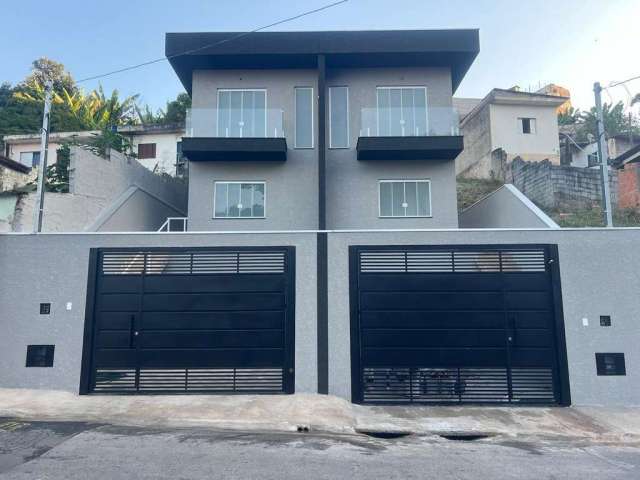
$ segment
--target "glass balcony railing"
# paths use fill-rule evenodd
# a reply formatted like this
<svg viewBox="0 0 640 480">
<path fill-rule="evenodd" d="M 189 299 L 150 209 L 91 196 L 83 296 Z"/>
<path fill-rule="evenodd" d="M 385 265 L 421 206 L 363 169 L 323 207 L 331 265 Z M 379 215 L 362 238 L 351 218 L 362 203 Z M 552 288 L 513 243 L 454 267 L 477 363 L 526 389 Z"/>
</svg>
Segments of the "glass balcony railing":
<svg viewBox="0 0 640 480">
<path fill-rule="evenodd" d="M 360 137 L 384 137 L 395 136 L 399 137 L 418 136 L 459 136 L 459 117 L 456 111 L 450 107 L 393 107 L 377 108 L 362 108 L 361 113 Z"/>
<path fill-rule="evenodd" d="M 248 138 L 281 138 L 285 137 L 284 126 L 284 115 L 282 109 L 246 109 L 222 108 L 218 109 L 192 108 L 187 111 L 186 124 L 186 137 Z"/>
</svg>

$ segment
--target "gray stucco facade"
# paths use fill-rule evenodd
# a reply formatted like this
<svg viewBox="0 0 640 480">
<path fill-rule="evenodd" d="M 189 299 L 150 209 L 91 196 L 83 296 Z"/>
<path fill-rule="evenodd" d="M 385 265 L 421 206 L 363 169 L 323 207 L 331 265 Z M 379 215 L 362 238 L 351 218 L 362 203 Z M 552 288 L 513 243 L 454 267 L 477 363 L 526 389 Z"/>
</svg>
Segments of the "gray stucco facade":
<svg viewBox="0 0 640 480">
<path fill-rule="evenodd" d="M 376 108 L 376 88 L 383 86 L 426 86 L 430 125 L 444 130 L 451 119 L 448 115 L 452 97 L 452 80 L 449 68 L 396 68 L 328 69 L 326 89 L 336 86 L 348 86 L 349 130 L 349 148 L 331 148 L 327 150 L 326 203 L 328 228 L 457 228 L 457 212 L 454 162 L 450 160 L 423 160 L 362 162 L 356 159 L 356 145 L 362 128 L 361 111 Z M 317 109 L 317 72 L 310 70 L 285 69 L 281 70 L 200 70 L 193 73 L 193 109 L 210 112 L 213 126 L 218 89 L 266 89 L 267 109 L 282 109 L 284 113 L 284 130 L 287 143 L 287 160 L 283 162 L 190 162 L 189 195 L 189 231 L 311 229 L 318 227 L 318 129 L 314 120 L 313 148 L 297 149 L 294 142 L 295 116 L 294 87 L 312 87 L 314 92 L 313 112 Z M 379 218 L 378 181 L 395 179 L 430 180 L 432 216 L 423 218 Z M 264 181 L 266 185 L 266 214 L 264 219 L 213 219 L 214 181 Z M 331 124 L 327 118 L 326 129 L 328 133 Z M 198 114 L 199 122 L 208 115 Z M 329 108 L 328 95 L 325 108 Z"/>
<path fill-rule="evenodd" d="M 640 405 L 639 353 L 637 348 L 640 332 L 636 323 L 640 313 L 636 292 L 640 279 L 640 255 L 634 247 L 640 240 L 640 229 L 455 230 L 328 232 L 329 336 L 329 393 L 350 399 L 351 386 L 349 283 L 349 245 L 364 245 L 554 244 L 558 246 L 562 289 L 562 297 L 572 403 L 576 405 Z M 127 234 L 84 234 L 0 235 L 0 268 L 3 273 L 0 283 L 0 327 L 4 333 L 0 339 L 0 384 L 4 387 L 50 388 L 78 392 L 87 285 L 89 249 L 99 247 L 241 246 L 292 245 L 296 247 L 296 296 L 295 383 L 297 392 L 315 392 L 317 388 L 317 344 L 316 233 L 248 233 Z M 621 352 L 626 354 L 627 376 L 596 376 L 595 352 Z M 56 344 L 54 368 L 24 368 L 25 350 L 27 344 Z M 39 302 L 52 302 L 51 316 L 38 315 Z M 612 327 L 600 327 L 598 320 L 600 315 L 611 315 Z M 72 303 L 72 310 L 66 310 L 67 301 Z"/>
</svg>

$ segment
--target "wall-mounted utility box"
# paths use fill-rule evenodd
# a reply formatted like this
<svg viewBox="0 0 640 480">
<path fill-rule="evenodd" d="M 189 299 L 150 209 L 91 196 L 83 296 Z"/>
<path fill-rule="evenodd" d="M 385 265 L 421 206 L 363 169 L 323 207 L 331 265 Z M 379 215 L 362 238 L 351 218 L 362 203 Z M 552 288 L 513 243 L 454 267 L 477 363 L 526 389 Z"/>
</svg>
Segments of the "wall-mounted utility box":
<svg viewBox="0 0 640 480">
<path fill-rule="evenodd" d="M 626 375 L 626 370 L 624 353 L 596 353 L 595 355 L 596 359 L 597 375 L 601 376 L 616 375 Z"/>
<path fill-rule="evenodd" d="M 53 367 L 55 345 L 28 345 L 27 348 L 26 363 L 26 367 Z"/>
</svg>

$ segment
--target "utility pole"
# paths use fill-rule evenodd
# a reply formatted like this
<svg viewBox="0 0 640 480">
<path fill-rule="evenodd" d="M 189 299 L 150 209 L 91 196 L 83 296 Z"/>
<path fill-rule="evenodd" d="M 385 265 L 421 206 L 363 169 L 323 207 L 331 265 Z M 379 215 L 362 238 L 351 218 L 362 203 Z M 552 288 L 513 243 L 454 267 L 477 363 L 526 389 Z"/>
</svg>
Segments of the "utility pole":
<svg viewBox="0 0 640 480">
<path fill-rule="evenodd" d="M 41 232 L 44 206 L 45 179 L 47 164 L 47 158 L 49 138 L 49 125 L 51 104 L 52 88 L 52 80 L 46 82 L 43 117 L 41 133 L 40 160 L 38 175 L 37 191 L 36 204 L 34 209 L 33 232 L 37 233 Z"/>
<path fill-rule="evenodd" d="M 608 162 L 608 150 L 605 135 L 601 96 L 602 87 L 598 81 L 594 85 L 596 113 L 596 118 L 598 142 L 598 157 L 600 162 L 601 172 L 602 189 L 604 216 L 607 227 L 613 227 L 611 201 L 609 187 Z"/>
</svg>

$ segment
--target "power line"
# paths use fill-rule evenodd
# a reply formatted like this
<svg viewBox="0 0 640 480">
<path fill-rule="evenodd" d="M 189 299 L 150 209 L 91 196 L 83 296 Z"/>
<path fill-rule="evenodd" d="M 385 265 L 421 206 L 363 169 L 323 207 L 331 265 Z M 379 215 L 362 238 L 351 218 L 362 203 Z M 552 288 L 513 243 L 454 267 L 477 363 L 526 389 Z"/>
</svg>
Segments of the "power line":
<svg viewBox="0 0 640 480">
<path fill-rule="evenodd" d="M 613 82 L 608 85 L 607 88 L 610 88 L 618 86 L 629 82 L 635 80 L 640 79 L 640 75 L 627 79 L 622 81 L 617 82 Z"/>
<path fill-rule="evenodd" d="M 180 56 L 190 54 L 241 38 L 260 31 L 298 19 L 336 6 L 347 2 L 350 0 L 340 0 L 312 10 L 306 11 L 300 14 L 280 20 L 276 22 L 257 28 L 247 32 L 244 32 L 222 40 L 178 53 L 158 58 L 137 64 L 125 67 L 97 75 L 80 79 L 75 83 L 81 83 L 97 79 L 132 70 L 164 61 Z"/>
</svg>

